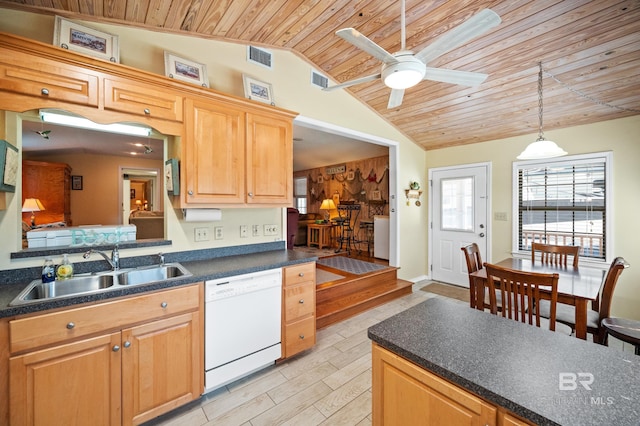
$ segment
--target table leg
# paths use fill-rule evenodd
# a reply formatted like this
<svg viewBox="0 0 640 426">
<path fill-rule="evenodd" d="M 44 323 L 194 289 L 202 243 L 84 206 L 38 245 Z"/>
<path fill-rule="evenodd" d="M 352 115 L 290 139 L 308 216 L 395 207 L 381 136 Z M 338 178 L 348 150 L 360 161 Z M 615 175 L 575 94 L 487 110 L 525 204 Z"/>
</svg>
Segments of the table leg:
<svg viewBox="0 0 640 426">
<path fill-rule="evenodd" d="M 586 324 L 587 314 L 587 299 L 576 298 L 575 303 L 575 331 L 576 337 L 581 339 L 586 340 L 587 328 Z"/>
</svg>

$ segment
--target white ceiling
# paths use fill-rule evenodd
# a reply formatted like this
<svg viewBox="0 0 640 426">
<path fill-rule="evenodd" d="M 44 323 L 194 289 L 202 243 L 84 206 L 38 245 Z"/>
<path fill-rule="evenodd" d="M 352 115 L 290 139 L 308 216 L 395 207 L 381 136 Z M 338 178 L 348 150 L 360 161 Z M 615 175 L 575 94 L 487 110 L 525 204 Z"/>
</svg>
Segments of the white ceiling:
<svg viewBox="0 0 640 426">
<path fill-rule="evenodd" d="M 83 153 L 103 155 L 129 156 L 133 152 L 146 159 L 161 160 L 163 156 L 163 141 L 158 139 L 139 137 L 87 130 L 33 121 L 23 121 L 23 151 L 40 154 Z M 351 161 L 388 155 L 388 147 L 373 144 L 305 127 L 294 125 L 293 133 L 294 139 L 294 171 L 306 170 Z M 48 135 L 49 139 L 45 139 L 37 133 L 45 130 L 52 130 Z M 150 154 L 145 154 L 145 146 L 149 146 L 152 150 Z M 139 144 L 144 146 L 135 146 Z"/>
</svg>

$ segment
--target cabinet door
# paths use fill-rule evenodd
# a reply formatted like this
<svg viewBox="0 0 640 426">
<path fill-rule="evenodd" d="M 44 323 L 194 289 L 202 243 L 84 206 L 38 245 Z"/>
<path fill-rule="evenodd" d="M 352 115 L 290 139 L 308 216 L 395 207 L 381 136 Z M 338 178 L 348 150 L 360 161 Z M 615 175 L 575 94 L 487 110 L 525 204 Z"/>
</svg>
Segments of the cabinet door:
<svg viewBox="0 0 640 426">
<path fill-rule="evenodd" d="M 202 360 L 201 333 L 199 313 L 194 312 L 157 321 L 122 331 L 123 410 L 123 425 L 141 423 L 198 398 L 203 390 L 202 379 L 204 372 Z"/>
<path fill-rule="evenodd" d="M 274 115 L 250 113 L 247 116 L 247 153 L 246 157 L 247 171 L 247 204 L 258 204 L 291 205 L 293 198 L 293 160 L 292 121 Z"/>
<path fill-rule="evenodd" d="M 372 351 L 372 360 L 373 378 L 372 382 L 373 402 L 373 424 L 390 426 L 395 425 L 416 425 L 420 424 L 437 425 L 496 425 L 497 409 L 476 396 L 396 355 L 374 344 Z"/>
<path fill-rule="evenodd" d="M 121 421 L 121 370 L 120 333 L 113 333 L 22 355 L 10 358 L 10 416 L 12 425 L 119 425 Z"/>
<path fill-rule="evenodd" d="M 11 110 L 20 111 L 40 106 L 47 106 L 47 102 L 54 102 L 58 101 L 90 106 L 98 106 L 98 76 L 85 69 L 42 58 L 29 54 L 2 48 L 0 52 L 0 90 L 30 96 L 36 103 L 30 102 L 27 97 L 24 104 L 14 104 Z"/>
<path fill-rule="evenodd" d="M 187 204 L 228 203 L 244 203 L 245 181 L 245 159 L 244 137 L 245 115 L 243 111 L 228 104 L 189 99 L 186 101 L 185 126 L 186 141 L 184 150 L 186 163 L 181 162 L 186 174 L 186 189 L 184 197 Z"/>
<path fill-rule="evenodd" d="M 104 82 L 105 98 L 105 109 L 108 109 L 130 113 L 142 116 L 177 121 L 183 121 L 183 98 L 177 94 L 168 90 L 160 91 L 153 86 L 147 84 L 135 83 L 128 81 L 123 81 L 111 78 L 105 78 Z"/>
</svg>

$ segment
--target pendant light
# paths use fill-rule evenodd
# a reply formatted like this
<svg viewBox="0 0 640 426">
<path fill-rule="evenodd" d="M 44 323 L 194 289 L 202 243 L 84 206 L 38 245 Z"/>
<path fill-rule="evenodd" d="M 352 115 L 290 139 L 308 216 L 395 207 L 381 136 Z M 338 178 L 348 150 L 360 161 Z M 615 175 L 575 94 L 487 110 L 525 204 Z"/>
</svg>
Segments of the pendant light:
<svg viewBox="0 0 640 426">
<path fill-rule="evenodd" d="M 522 160 L 545 159 L 567 155 L 567 153 L 554 142 L 545 139 L 543 131 L 543 106 L 542 83 L 542 62 L 539 63 L 538 86 L 539 108 L 539 136 L 536 141 L 528 145 L 526 149 L 516 158 Z"/>
</svg>

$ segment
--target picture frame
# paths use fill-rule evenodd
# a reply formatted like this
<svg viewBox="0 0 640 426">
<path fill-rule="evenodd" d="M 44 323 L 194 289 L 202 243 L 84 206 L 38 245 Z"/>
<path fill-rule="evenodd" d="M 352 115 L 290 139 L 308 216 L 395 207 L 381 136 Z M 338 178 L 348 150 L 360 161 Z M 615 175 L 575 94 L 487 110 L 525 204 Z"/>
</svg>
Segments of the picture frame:
<svg viewBox="0 0 640 426">
<path fill-rule="evenodd" d="M 275 105 L 272 85 L 268 83 L 260 81 L 254 78 L 247 75 L 243 74 L 243 79 L 245 96 L 250 99 L 266 103 L 271 105 Z"/>
<path fill-rule="evenodd" d="M 72 175 L 71 178 L 71 189 L 74 190 L 83 190 L 83 176 L 77 175 Z"/>
<path fill-rule="evenodd" d="M 196 84 L 200 86 L 209 88 L 208 76 L 206 66 L 205 64 L 199 63 L 189 59 L 181 57 L 165 50 L 164 54 L 165 70 L 165 75 L 170 78 L 185 82 Z"/>
<path fill-rule="evenodd" d="M 355 172 L 353 170 L 349 170 L 347 173 L 347 175 L 346 179 L 349 181 L 351 181 L 355 179 Z"/>
<path fill-rule="evenodd" d="M 11 144 L 5 140 L 0 140 L 0 191 L 7 192 L 15 192 L 17 181 L 17 174 L 19 162 L 18 148 Z"/>
<path fill-rule="evenodd" d="M 53 45 L 76 52 L 85 54 L 112 62 L 119 63 L 119 45 L 118 36 L 91 28 L 61 17 L 60 15 L 55 17 Z"/>
<path fill-rule="evenodd" d="M 324 183 L 324 179 L 323 175 L 318 175 L 317 179 L 317 183 L 319 184 L 323 184 Z"/>
<path fill-rule="evenodd" d="M 136 190 L 134 189 L 130 189 L 130 199 L 132 199 L 132 200 L 136 198 Z"/>
<path fill-rule="evenodd" d="M 172 159 L 168 159 L 165 163 L 165 185 L 168 195 L 180 195 L 179 173 L 178 164 L 178 160 L 174 158 Z"/>
<path fill-rule="evenodd" d="M 379 190 L 372 190 L 370 194 L 370 200 L 379 201 L 382 199 L 381 196 L 381 191 Z"/>
</svg>

